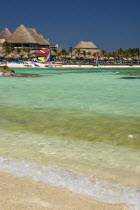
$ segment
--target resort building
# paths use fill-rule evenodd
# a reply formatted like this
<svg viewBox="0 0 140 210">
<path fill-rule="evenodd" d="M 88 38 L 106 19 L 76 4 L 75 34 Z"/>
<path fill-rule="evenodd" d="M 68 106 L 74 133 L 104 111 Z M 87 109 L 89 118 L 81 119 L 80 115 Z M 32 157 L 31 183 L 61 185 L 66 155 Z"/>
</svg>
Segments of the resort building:
<svg viewBox="0 0 140 210">
<path fill-rule="evenodd" d="M 16 47 L 20 48 L 21 47 L 28 47 L 32 49 L 36 49 L 49 48 L 50 44 L 43 36 L 42 34 L 37 33 L 36 29 L 32 28 L 27 28 L 23 25 L 20 25 L 12 34 L 7 28 L 5 29 L 0 34 L 0 42 L 2 42 L 6 41 L 11 44 L 16 48 Z"/>
<path fill-rule="evenodd" d="M 8 39 L 11 34 L 11 33 L 8 28 L 5 28 L 0 34 L 0 44 L 2 44 Z"/>
<path fill-rule="evenodd" d="M 12 34 L 7 27 L 0 33 L 0 58 L 13 59 L 37 58 L 37 54 L 39 50 L 43 50 L 50 49 L 50 45 L 49 40 L 44 38 L 42 34 L 38 33 L 35 28 L 27 28 L 23 25 L 20 25 Z M 5 46 L 7 46 L 7 50 L 4 46 L 3 48 L 3 44 L 5 41 L 13 46 L 13 49 L 8 49 L 8 45 Z"/>
<path fill-rule="evenodd" d="M 96 53 L 100 51 L 99 50 L 97 46 L 91 41 L 81 41 L 81 42 L 77 44 L 74 48 L 73 53 L 72 51 L 72 56 L 76 58 L 78 57 L 79 58 L 86 58 L 84 57 L 92 58 L 93 60 L 93 55 L 94 57 Z"/>
</svg>

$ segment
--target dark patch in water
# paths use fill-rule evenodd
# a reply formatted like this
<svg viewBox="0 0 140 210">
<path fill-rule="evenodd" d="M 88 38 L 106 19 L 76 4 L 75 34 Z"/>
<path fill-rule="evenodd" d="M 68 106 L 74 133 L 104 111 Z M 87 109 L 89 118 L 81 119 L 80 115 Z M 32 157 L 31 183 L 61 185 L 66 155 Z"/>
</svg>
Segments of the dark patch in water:
<svg viewBox="0 0 140 210">
<path fill-rule="evenodd" d="M 128 77 L 123 77 L 119 79 L 140 79 L 140 77 L 133 77 L 135 76 L 131 77 L 130 76 Z"/>
</svg>

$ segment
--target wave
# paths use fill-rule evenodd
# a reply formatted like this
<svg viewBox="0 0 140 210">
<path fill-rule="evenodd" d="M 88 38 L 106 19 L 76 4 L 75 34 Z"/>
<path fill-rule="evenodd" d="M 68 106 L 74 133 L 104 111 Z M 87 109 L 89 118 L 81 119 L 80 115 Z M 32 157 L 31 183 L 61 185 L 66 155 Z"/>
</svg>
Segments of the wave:
<svg viewBox="0 0 140 210">
<path fill-rule="evenodd" d="M 136 210 L 140 209 L 140 189 L 137 187 L 124 186 L 116 183 L 98 179 L 92 175 L 93 176 L 87 176 L 70 170 L 66 170 L 58 166 L 54 163 L 52 163 L 47 166 L 41 166 L 38 164 L 25 161 L 18 161 L 10 159 L 6 159 L 1 157 L 0 160 L 0 171 L 12 174 L 18 177 L 29 177 L 36 181 L 38 181 L 54 186 L 59 186 L 64 187 L 73 192 L 76 193 L 80 194 L 97 201 L 112 204 L 116 204 L 125 203 L 128 207 L 131 210 Z"/>
</svg>

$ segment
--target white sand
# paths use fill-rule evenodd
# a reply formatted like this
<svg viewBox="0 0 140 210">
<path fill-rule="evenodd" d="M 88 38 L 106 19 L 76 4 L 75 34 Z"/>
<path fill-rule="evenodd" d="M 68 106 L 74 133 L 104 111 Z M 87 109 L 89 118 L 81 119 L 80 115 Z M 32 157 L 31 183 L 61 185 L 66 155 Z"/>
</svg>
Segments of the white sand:
<svg viewBox="0 0 140 210">
<path fill-rule="evenodd" d="M 63 188 L 57 187 L 53 187 L 42 183 L 36 182 L 30 179 L 26 178 L 18 178 L 6 173 L 0 173 L 0 209 L 3 210 L 43 210 L 47 209 L 58 210 L 125 210 L 128 208 L 124 205 L 111 205 L 98 202 L 89 199 L 83 196 L 76 194 L 73 193 Z"/>
<path fill-rule="evenodd" d="M 62 65 L 62 68 L 133 68 L 131 67 L 136 68 L 140 68 L 140 65 L 135 65 L 131 66 L 127 65 L 117 65 L 113 66 L 112 64 L 112 66 L 110 65 L 106 66 L 108 65 L 103 66 L 105 65 L 101 65 L 98 67 L 91 65 Z M 12 63 L 8 63 L 7 66 L 11 68 L 26 68 L 28 67 L 31 68 L 29 67 L 33 68 L 31 67 L 37 68 L 33 65 L 35 64 L 22 64 Z M 47 64 L 39 64 L 38 63 L 39 67 L 44 68 L 48 68 L 44 66 Z"/>
</svg>

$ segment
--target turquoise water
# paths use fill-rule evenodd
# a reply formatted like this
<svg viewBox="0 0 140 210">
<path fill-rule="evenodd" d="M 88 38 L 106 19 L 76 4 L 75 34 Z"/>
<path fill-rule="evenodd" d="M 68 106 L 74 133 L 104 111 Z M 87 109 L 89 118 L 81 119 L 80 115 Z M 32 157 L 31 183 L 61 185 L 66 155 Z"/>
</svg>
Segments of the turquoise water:
<svg viewBox="0 0 140 210">
<path fill-rule="evenodd" d="M 1 155 L 0 167 L 1 171 L 7 171 L 21 176 L 31 176 L 33 179 L 31 168 L 34 168 L 34 164 L 38 164 L 36 168 L 44 166 L 48 168 L 44 170 L 40 169 L 41 178 L 36 174 L 36 180 L 41 180 L 47 183 L 49 173 L 53 179 L 49 183 L 53 184 L 58 181 L 56 177 L 61 177 L 60 185 L 68 188 L 80 193 L 82 188 L 80 181 L 76 179 L 77 191 L 68 184 L 74 182 L 73 177 L 63 180 L 64 176 L 68 177 L 73 171 L 80 180 L 88 180 L 84 182 L 84 190 L 89 184 L 85 195 L 104 202 L 117 203 L 125 202 L 130 207 L 138 206 L 137 203 L 139 199 L 137 192 L 139 191 L 140 183 L 139 179 L 140 173 L 139 161 L 140 159 L 140 95 L 140 82 L 139 77 L 140 73 L 140 69 L 114 69 L 110 70 L 104 69 L 80 69 L 76 70 L 66 69 L 14 69 L 18 73 L 24 73 L 38 74 L 40 77 L 30 77 L 26 78 L 18 77 L 0 77 L 0 108 L 1 112 L 0 119 L 0 157 Z M 95 192 L 90 191 L 92 185 L 92 191 L 95 187 L 100 196 L 94 197 Z M 19 168 L 19 164 L 24 160 L 22 174 Z M 111 185 L 112 195 L 110 195 L 108 190 Z M 131 185 L 130 189 L 124 187 L 124 185 Z M 116 200 L 116 192 L 119 188 L 119 192 Z M 129 194 L 131 198 L 134 196 L 135 200 L 130 198 L 127 200 Z M 102 190 L 106 193 L 101 197 Z M 100 185 L 106 185 L 103 190 Z M 100 180 L 108 180 L 103 183 Z M 30 170 L 26 168 L 27 164 Z M 98 184 L 94 185 L 97 180 Z M 132 200 L 129 204 L 128 200 Z M 125 199 L 121 200 L 123 196 Z M 8 166 L 6 165 L 8 160 Z"/>
</svg>

